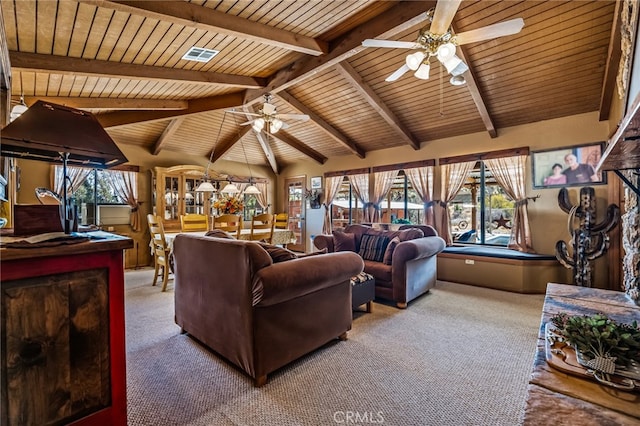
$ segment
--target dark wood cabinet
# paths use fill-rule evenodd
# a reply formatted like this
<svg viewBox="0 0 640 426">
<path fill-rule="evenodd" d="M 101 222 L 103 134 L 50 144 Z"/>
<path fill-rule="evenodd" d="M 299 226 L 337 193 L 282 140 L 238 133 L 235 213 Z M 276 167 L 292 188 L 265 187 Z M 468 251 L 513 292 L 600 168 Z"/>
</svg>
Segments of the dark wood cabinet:
<svg viewBox="0 0 640 426">
<path fill-rule="evenodd" d="M 126 425 L 126 401 L 123 250 L 132 246 L 131 239 L 118 236 L 110 236 L 104 240 L 40 249 L 1 249 L 1 304 L 2 312 L 1 335 L 1 353 L 2 375 L 0 423 L 7 426 L 18 425 L 68 424 L 83 425 Z"/>
</svg>

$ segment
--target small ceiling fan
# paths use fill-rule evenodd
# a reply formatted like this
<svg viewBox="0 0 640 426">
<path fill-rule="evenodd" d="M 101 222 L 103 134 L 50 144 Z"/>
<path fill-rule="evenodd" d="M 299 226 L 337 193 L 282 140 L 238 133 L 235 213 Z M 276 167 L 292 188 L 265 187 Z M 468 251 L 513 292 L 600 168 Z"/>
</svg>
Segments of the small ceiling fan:
<svg viewBox="0 0 640 426">
<path fill-rule="evenodd" d="M 446 69 L 451 76 L 450 82 L 454 85 L 460 85 L 466 82 L 463 75 L 469 68 L 456 54 L 456 46 L 519 33 L 524 25 L 524 21 L 521 17 L 454 35 L 451 29 L 451 22 L 462 0 L 438 0 L 435 9 L 428 11 L 428 19 L 432 22 L 428 26 L 421 29 L 416 42 L 410 42 L 387 40 L 367 39 L 362 42 L 363 47 L 397 48 L 412 49 L 417 50 L 407 56 L 405 64 L 384 80 L 390 82 L 395 81 L 410 70 L 415 71 L 414 77 L 425 80 L 429 78 L 430 64 L 431 57 L 435 57 Z"/>
<path fill-rule="evenodd" d="M 296 120 L 307 121 L 310 117 L 305 114 L 281 114 L 277 113 L 276 106 L 271 103 L 272 99 L 272 94 L 265 94 L 264 97 L 265 101 L 258 113 L 247 112 L 231 110 L 227 111 L 231 113 L 242 114 L 246 116 L 253 116 L 257 117 L 239 125 L 245 125 L 252 124 L 252 127 L 257 133 L 264 129 L 268 133 L 274 134 L 278 132 L 281 128 L 286 129 L 289 125 L 282 120 L 294 119 Z"/>
</svg>

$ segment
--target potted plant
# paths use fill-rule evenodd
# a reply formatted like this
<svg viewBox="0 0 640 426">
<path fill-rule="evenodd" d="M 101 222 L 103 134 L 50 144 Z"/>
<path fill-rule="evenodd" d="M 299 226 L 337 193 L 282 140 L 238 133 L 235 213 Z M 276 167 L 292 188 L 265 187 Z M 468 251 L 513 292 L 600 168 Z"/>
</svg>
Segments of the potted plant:
<svg viewBox="0 0 640 426">
<path fill-rule="evenodd" d="M 640 329 L 636 320 L 631 324 L 618 323 L 601 313 L 590 316 L 586 315 L 578 316 L 570 316 L 564 313 L 558 313 L 551 318 L 551 323 L 557 328 L 556 332 L 562 336 L 575 350 L 577 359 L 580 364 L 593 370 L 609 374 L 614 374 L 616 368 L 616 364 L 627 367 L 634 361 L 640 360 Z"/>
</svg>

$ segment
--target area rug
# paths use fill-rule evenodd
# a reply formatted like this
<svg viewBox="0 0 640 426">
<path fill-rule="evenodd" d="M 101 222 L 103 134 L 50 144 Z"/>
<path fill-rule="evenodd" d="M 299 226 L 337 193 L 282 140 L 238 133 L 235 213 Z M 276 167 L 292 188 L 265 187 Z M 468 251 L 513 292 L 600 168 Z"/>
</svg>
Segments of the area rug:
<svg viewBox="0 0 640 426">
<path fill-rule="evenodd" d="M 374 303 L 372 313 L 356 313 L 347 341 L 332 342 L 272 374 L 264 387 L 255 388 L 249 377 L 180 331 L 173 321 L 173 284 L 163 294 L 158 287 L 151 287 L 152 271 L 127 272 L 126 310 L 128 422 L 133 425 L 319 425 L 369 423 L 393 425 L 518 425 L 521 421 L 527 383 L 533 360 L 544 295 L 524 295 L 439 281 L 430 293 L 412 302 L 405 311 L 383 303 Z"/>
</svg>

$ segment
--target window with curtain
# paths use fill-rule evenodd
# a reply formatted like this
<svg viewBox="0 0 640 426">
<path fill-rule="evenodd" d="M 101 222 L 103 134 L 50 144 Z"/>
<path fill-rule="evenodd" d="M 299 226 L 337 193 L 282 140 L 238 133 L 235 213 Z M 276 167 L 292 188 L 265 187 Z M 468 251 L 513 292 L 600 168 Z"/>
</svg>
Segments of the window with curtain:
<svg viewBox="0 0 640 426">
<path fill-rule="evenodd" d="M 342 180 L 337 193 L 331 206 L 331 213 L 333 230 L 337 229 L 341 229 L 352 223 L 362 223 L 363 219 L 362 205 L 352 189 L 349 179 L 345 176 Z"/>
<path fill-rule="evenodd" d="M 395 179 L 388 193 L 380 204 L 381 222 L 386 223 L 405 223 L 420 224 L 424 223 L 424 205 L 404 171 L 400 171 Z"/>
<path fill-rule="evenodd" d="M 515 202 L 497 182 L 491 171 L 482 160 L 478 162 L 460 191 L 448 206 L 450 214 L 454 242 L 502 246 L 506 247 L 509 243 L 515 210 Z"/>
<path fill-rule="evenodd" d="M 88 169 L 70 166 L 68 166 L 68 176 L 82 177 L 75 180 L 69 187 L 70 192 L 69 197 L 70 202 L 78 208 L 79 223 L 83 225 L 97 225 L 97 206 L 102 205 L 127 205 L 127 202 L 116 189 L 113 184 L 110 176 L 120 172 L 100 169 Z M 62 188 L 62 166 L 55 166 L 55 176 L 54 188 Z M 138 185 L 136 181 L 133 185 Z"/>
</svg>

